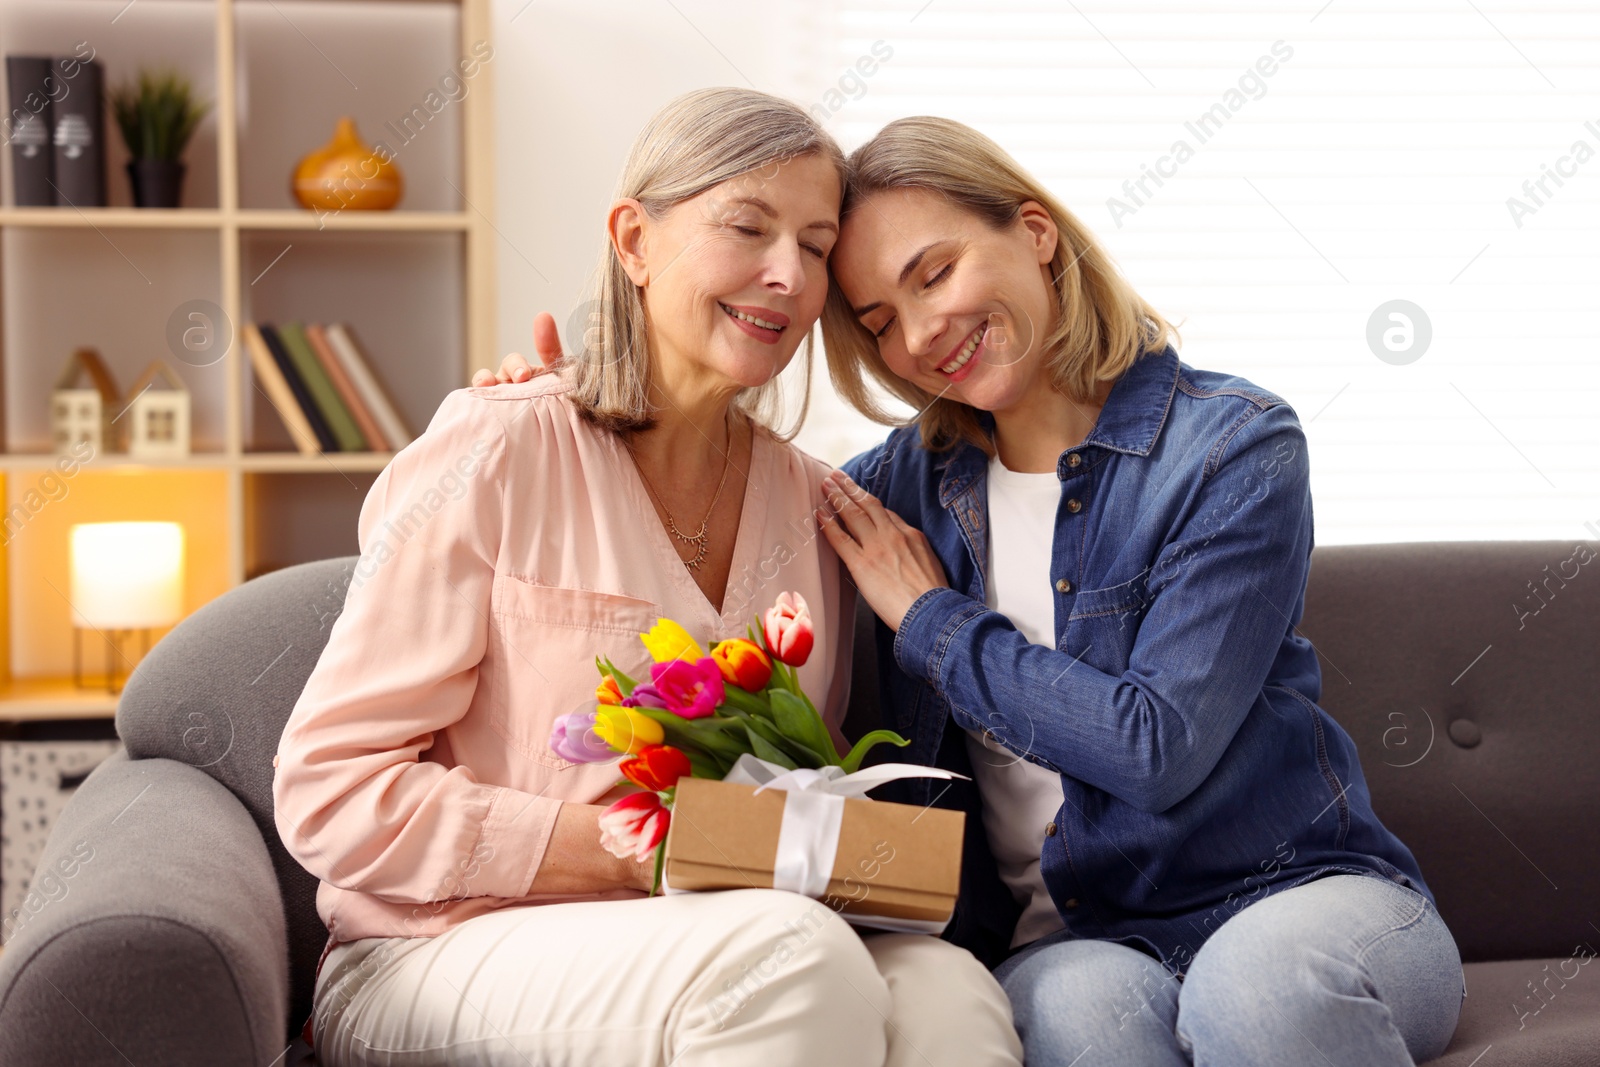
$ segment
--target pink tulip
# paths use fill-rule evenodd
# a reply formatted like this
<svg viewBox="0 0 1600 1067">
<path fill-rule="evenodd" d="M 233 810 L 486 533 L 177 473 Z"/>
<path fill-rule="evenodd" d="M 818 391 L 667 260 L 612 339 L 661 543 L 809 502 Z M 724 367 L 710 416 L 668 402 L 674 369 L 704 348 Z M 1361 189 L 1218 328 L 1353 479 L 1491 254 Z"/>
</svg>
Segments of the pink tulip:
<svg viewBox="0 0 1600 1067">
<path fill-rule="evenodd" d="M 615 857 L 642 861 L 648 858 L 667 833 L 671 813 L 661 804 L 659 796 L 653 792 L 640 792 L 627 795 L 611 804 L 598 818 L 602 846 Z"/>
<path fill-rule="evenodd" d="M 726 694 L 721 670 L 714 658 L 707 656 L 694 662 L 675 660 L 651 664 L 652 685 L 664 701 L 667 709 L 687 720 L 711 716 Z"/>
<path fill-rule="evenodd" d="M 814 645 L 814 626 L 805 600 L 798 592 L 786 592 L 779 594 L 774 606 L 764 616 L 764 638 L 768 649 L 777 660 L 796 669 L 807 661 Z"/>
</svg>

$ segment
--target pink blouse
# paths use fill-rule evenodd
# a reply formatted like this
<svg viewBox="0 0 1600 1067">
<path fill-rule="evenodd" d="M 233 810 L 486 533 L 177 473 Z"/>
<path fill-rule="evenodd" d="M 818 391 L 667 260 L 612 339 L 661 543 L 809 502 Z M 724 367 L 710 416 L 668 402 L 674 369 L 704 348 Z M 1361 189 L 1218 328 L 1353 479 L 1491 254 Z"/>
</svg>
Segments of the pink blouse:
<svg viewBox="0 0 1600 1067">
<path fill-rule="evenodd" d="M 738 635 L 786 589 L 803 594 L 818 626 L 816 648 L 799 676 L 837 737 L 848 695 L 855 598 L 836 557 L 811 518 L 827 465 L 757 429 L 730 576 L 722 611 L 701 593 L 664 530 L 628 453 L 617 438 L 580 419 L 558 374 L 515 385 L 455 390 L 445 398 L 424 434 L 398 453 L 376 479 L 359 514 L 360 560 L 324 650 L 292 712 L 273 760 L 276 826 L 289 852 L 320 880 L 316 906 L 334 942 L 379 936 L 434 936 L 471 917 L 508 906 L 642 896 L 635 888 L 574 895 L 530 892 L 562 802 L 603 803 L 625 793 L 615 762 L 582 766 L 555 756 L 547 742 L 556 717 L 594 707 L 595 656 L 607 656 L 633 677 L 647 676 L 649 658 L 638 636 L 663 615 L 681 622 L 703 645 Z"/>
</svg>

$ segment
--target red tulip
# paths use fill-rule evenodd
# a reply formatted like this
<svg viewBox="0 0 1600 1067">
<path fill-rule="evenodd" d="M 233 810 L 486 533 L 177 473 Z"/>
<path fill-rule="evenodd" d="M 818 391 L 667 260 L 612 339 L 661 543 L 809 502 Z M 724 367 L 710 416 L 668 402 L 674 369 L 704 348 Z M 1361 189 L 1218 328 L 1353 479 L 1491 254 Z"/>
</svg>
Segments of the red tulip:
<svg viewBox="0 0 1600 1067">
<path fill-rule="evenodd" d="M 768 649 L 777 660 L 791 667 L 800 667 L 807 661 L 814 645 L 814 627 L 805 601 L 799 593 L 784 592 L 779 594 L 775 604 L 764 616 L 764 637 Z"/>
<path fill-rule="evenodd" d="M 771 660 L 759 646 L 744 638 L 732 638 L 721 642 L 714 647 L 711 654 L 726 682 L 748 692 L 757 693 L 763 690 L 770 679 L 772 671 Z"/>
<path fill-rule="evenodd" d="M 679 749 L 666 745 L 648 745 L 641 749 L 635 757 L 622 760 L 619 765 L 620 772 L 627 778 L 645 790 L 656 791 L 668 789 L 675 785 L 679 778 L 692 774 L 689 758 Z"/>
<path fill-rule="evenodd" d="M 642 861 L 648 857 L 666 835 L 671 814 L 663 805 L 655 792 L 641 792 L 625 796 L 610 805 L 599 817 L 598 824 L 601 831 L 601 844 L 609 852 L 619 858 Z"/>
</svg>

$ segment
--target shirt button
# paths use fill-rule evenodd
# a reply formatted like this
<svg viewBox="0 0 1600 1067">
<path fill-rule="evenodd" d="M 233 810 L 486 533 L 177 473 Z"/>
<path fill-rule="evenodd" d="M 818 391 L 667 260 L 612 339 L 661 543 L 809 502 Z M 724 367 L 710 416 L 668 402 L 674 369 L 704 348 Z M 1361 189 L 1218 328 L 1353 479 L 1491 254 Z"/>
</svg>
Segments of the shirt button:
<svg viewBox="0 0 1600 1067">
<path fill-rule="evenodd" d="M 1057 831 L 1057 824 L 1052 821 L 1046 826 L 1046 835 L 1052 837 L 1056 835 Z"/>
<path fill-rule="evenodd" d="M 1075 468 L 1081 465 L 1082 459 L 1080 454 L 1076 453 L 1073 453 L 1069 455 L 1067 462 L 1069 467 Z"/>
<path fill-rule="evenodd" d="M 1070 898 L 1064 902 L 1063 906 L 1068 909 L 1076 909 L 1079 905 L 1079 901 L 1075 898 Z"/>
<path fill-rule="evenodd" d="M 1069 512 L 1076 513 L 1080 511 L 1082 506 L 1079 500 L 1074 498 L 1068 500 L 1067 505 Z"/>
<path fill-rule="evenodd" d="M 1056 589 L 1062 593 L 1067 593 L 1071 591 L 1072 587 L 1070 581 L 1065 578 L 1059 578 L 1055 584 Z"/>
</svg>

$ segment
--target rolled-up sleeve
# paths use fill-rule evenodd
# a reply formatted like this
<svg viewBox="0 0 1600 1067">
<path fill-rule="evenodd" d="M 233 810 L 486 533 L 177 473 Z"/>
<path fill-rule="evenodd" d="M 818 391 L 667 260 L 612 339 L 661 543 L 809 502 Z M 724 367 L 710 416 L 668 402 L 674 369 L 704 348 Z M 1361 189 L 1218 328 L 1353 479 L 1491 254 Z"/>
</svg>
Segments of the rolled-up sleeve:
<svg viewBox="0 0 1600 1067">
<path fill-rule="evenodd" d="M 488 639 L 490 600 L 502 532 L 507 437 L 496 406 L 463 389 L 447 395 L 424 434 L 400 451 L 377 477 L 361 509 L 358 530 L 361 553 L 341 613 L 280 738 L 273 789 L 276 825 L 288 851 L 319 880 L 394 902 L 426 902 L 470 896 L 526 897 L 549 841 L 561 800 L 479 782 L 471 769 L 420 759 L 438 732 L 463 718 L 472 700 Z"/>
</svg>

